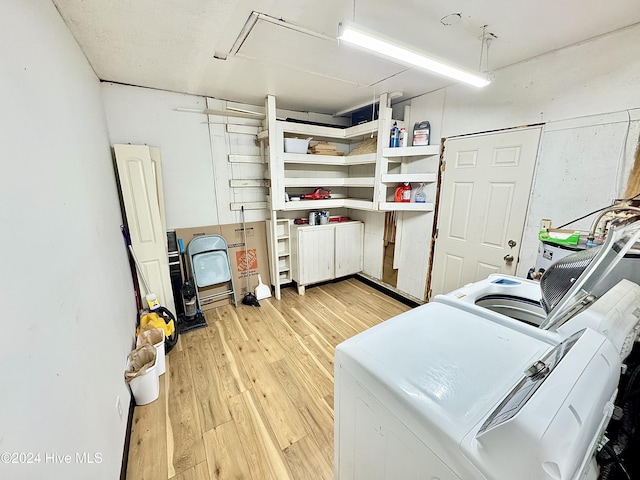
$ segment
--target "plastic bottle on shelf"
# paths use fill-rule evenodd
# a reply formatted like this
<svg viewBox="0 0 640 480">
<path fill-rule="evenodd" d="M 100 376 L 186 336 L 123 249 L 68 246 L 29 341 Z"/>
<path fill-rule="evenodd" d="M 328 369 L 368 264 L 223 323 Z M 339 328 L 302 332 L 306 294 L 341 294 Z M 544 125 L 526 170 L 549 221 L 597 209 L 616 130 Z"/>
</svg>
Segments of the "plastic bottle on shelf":
<svg viewBox="0 0 640 480">
<path fill-rule="evenodd" d="M 415 202 L 418 203 L 426 203 L 426 195 L 424 191 L 425 184 L 424 183 L 420 183 L 415 195 Z"/>
<path fill-rule="evenodd" d="M 406 182 L 403 185 L 404 188 L 402 194 L 402 202 L 410 202 L 411 200 L 411 187 L 410 183 Z"/>
<path fill-rule="evenodd" d="M 423 121 L 421 122 L 416 122 L 414 126 L 413 133 L 413 146 L 424 145 L 430 145 L 430 125 L 428 121 Z"/>
<path fill-rule="evenodd" d="M 396 188 L 394 196 L 394 202 L 398 202 L 396 203 L 402 202 L 402 194 L 404 190 L 404 186 L 405 185 L 401 184 L 396 187 Z"/>
<path fill-rule="evenodd" d="M 402 183 L 396 187 L 396 192 L 393 198 L 393 201 L 398 203 L 402 202 L 406 203 L 411 201 L 411 185 L 408 181 L 404 183 Z"/>
<path fill-rule="evenodd" d="M 396 188 L 394 197 L 394 201 L 399 203 L 401 202 L 406 203 L 411 201 L 411 187 L 410 183 L 406 182 L 401 184 Z"/>
<path fill-rule="evenodd" d="M 399 138 L 399 146 L 402 147 L 407 147 L 408 145 L 408 137 L 406 129 L 404 127 L 400 129 Z"/>
<path fill-rule="evenodd" d="M 397 122 L 394 122 L 394 124 L 391 130 L 391 132 L 390 147 L 395 148 L 399 146 L 399 129 L 397 125 Z"/>
</svg>

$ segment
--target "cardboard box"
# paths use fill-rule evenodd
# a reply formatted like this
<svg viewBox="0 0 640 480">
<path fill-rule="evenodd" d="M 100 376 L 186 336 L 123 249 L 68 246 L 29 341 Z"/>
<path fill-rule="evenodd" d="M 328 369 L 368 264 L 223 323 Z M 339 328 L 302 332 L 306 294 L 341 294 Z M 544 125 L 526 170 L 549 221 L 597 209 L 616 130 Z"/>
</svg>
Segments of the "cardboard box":
<svg viewBox="0 0 640 480">
<path fill-rule="evenodd" d="M 248 259 L 245 255 L 244 232 L 241 224 L 234 224 L 176 229 L 176 238 L 182 238 L 186 249 L 188 249 L 188 243 L 194 238 L 198 236 L 216 234 L 220 235 L 227 241 L 230 262 L 238 305 L 247 291 L 247 276 L 249 280 L 249 288 L 252 292 L 258 284 L 258 273 L 262 278 L 264 284 L 270 285 L 269 263 L 266 236 L 266 222 L 252 222 L 246 224 L 247 253 Z M 199 288 L 200 296 L 208 295 L 224 291 L 229 288 L 227 284 L 223 284 L 215 286 Z M 231 303 L 231 297 L 226 297 L 200 306 L 204 311 Z"/>
</svg>

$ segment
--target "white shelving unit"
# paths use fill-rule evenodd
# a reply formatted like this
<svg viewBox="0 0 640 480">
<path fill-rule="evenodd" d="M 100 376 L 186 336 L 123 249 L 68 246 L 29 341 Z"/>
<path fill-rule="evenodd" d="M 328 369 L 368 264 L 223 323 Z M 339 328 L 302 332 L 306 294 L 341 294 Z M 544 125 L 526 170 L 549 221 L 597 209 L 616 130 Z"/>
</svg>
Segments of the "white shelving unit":
<svg viewBox="0 0 640 480">
<path fill-rule="evenodd" d="M 291 255 L 291 221 L 288 219 L 275 219 L 275 229 L 273 220 L 267 220 L 267 237 L 270 260 L 270 274 L 272 279 L 272 283 L 276 283 L 280 286 L 292 282 Z"/>
<path fill-rule="evenodd" d="M 430 157 L 440 157 L 440 145 L 428 145 L 424 146 L 414 146 L 391 148 L 383 148 L 380 160 L 380 185 L 377 198 L 379 211 L 413 211 L 430 212 L 434 210 L 434 202 L 420 203 L 414 203 L 394 202 L 392 196 L 395 188 L 399 183 L 423 184 L 435 184 L 438 180 L 438 173 L 405 173 L 407 165 L 414 161 Z M 407 110 L 405 116 L 409 115 Z M 391 169 L 395 173 L 390 173 Z"/>
<path fill-rule="evenodd" d="M 379 100 L 379 115 L 377 120 L 346 128 L 314 125 L 278 120 L 276 114 L 276 98 L 269 95 L 266 100 L 266 116 L 262 129 L 257 136 L 261 143 L 261 154 L 267 165 L 265 180 L 269 187 L 268 208 L 271 212 L 271 219 L 278 227 L 283 220 L 278 218 L 278 212 L 318 210 L 354 209 L 373 211 L 400 211 L 431 212 L 434 208 L 433 201 L 426 203 L 395 203 L 389 192 L 402 182 L 434 184 L 438 181 L 438 173 L 408 173 L 406 166 L 415 160 L 440 155 L 439 145 L 393 148 L 388 147 L 389 135 L 393 121 L 387 95 L 383 93 Z M 312 138 L 319 141 L 326 141 L 334 145 L 343 155 L 324 155 L 289 153 L 284 152 L 284 137 Z M 291 274 L 283 275 L 278 269 L 281 264 L 291 269 L 291 261 L 287 264 L 280 254 L 270 246 L 269 251 L 272 268 L 277 275 L 271 275 L 276 298 L 280 299 L 280 286 L 292 281 Z M 318 187 L 331 190 L 331 199 L 287 201 L 288 197 L 310 192 Z M 355 146 L 373 134 L 377 135 L 376 152 L 357 155 L 347 155 Z M 270 245 L 278 245 L 277 228 L 269 231 Z M 399 127 L 403 127 L 405 122 L 397 121 Z M 408 108 L 404 116 L 408 119 Z"/>
</svg>

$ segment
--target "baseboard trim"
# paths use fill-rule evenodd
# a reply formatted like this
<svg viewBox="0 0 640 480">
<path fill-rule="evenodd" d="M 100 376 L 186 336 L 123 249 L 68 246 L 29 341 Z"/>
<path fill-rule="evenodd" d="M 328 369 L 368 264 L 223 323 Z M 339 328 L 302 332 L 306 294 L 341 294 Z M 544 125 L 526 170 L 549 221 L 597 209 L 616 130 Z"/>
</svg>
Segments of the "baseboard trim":
<svg viewBox="0 0 640 480">
<path fill-rule="evenodd" d="M 128 412 L 126 432 L 124 446 L 123 451 L 123 455 L 121 467 L 120 480 L 126 480 L 131 437 L 135 404 L 132 396 L 129 403 L 129 408 Z"/>
<path fill-rule="evenodd" d="M 373 277 L 361 272 L 356 274 L 316 283 L 304 286 L 307 290 L 314 287 L 338 282 L 352 278 L 361 281 L 366 284 L 404 304 L 412 308 L 425 304 L 426 302 L 399 290 Z M 282 287 L 285 288 L 291 287 L 292 288 L 297 289 L 297 282 L 293 281 Z"/>
<path fill-rule="evenodd" d="M 426 302 L 399 290 L 379 280 L 364 273 L 357 273 L 355 278 L 383 293 L 391 297 L 412 308 L 422 305 Z"/>
</svg>

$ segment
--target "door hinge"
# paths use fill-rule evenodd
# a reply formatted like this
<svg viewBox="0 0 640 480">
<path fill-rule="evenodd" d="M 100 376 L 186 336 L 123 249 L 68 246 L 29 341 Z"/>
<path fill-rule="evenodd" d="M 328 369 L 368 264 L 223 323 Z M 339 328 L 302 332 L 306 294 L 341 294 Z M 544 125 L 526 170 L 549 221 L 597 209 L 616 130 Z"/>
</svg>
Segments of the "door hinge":
<svg viewBox="0 0 640 480">
<path fill-rule="evenodd" d="M 445 170 L 446 168 L 446 161 L 443 160 L 441 164 L 440 172 L 441 170 L 442 174 Z"/>
</svg>

